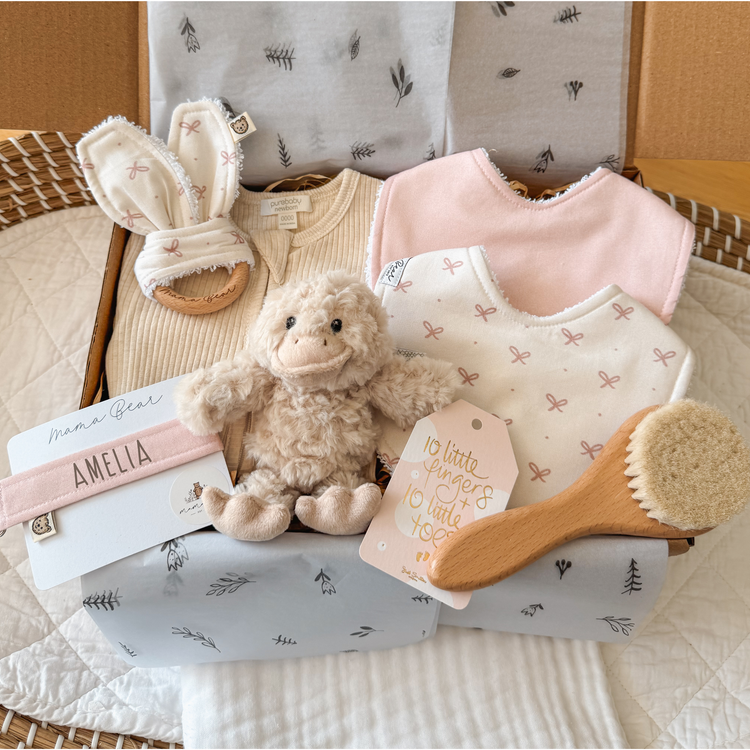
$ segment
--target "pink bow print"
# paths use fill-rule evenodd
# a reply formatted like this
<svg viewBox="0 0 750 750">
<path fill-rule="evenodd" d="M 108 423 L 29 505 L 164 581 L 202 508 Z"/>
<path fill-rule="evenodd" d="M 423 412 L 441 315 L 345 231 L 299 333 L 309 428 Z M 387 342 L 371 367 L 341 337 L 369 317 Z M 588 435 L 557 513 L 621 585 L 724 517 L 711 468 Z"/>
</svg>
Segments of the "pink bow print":
<svg viewBox="0 0 750 750">
<path fill-rule="evenodd" d="M 137 161 L 130 167 L 125 168 L 129 173 L 129 179 L 134 180 L 138 172 L 145 172 L 149 171 L 149 167 L 145 166 L 138 166 Z"/>
<path fill-rule="evenodd" d="M 406 290 L 413 285 L 413 281 L 408 280 L 407 281 L 399 282 L 393 291 L 402 291 L 407 294 Z"/>
<path fill-rule="evenodd" d="M 548 411 L 556 410 L 562 413 L 562 408 L 560 407 L 567 405 L 568 403 L 567 399 L 556 400 L 552 394 L 548 393 L 546 397 L 551 406 Z"/>
<path fill-rule="evenodd" d="M 632 307 L 623 308 L 619 303 L 613 303 L 612 306 L 613 308 L 618 314 L 615 320 L 618 320 L 623 317 L 627 320 L 631 320 L 628 316 L 634 312 L 634 308 Z"/>
<path fill-rule="evenodd" d="M 229 153 L 225 151 L 221 151 L 221 155 L 224 160 L 222 165 L 234 165 L 236 160 L 236 156 L 237 156 L 236 152 Z"/>
<path fill-rule="evenodd" d="M 235 237 L 235 240 L 233 244 L 245 244 L 245 240 L 244 239 L 239 233 L 239 232 L 234 231 L 236 232 L 231 232 L 230 235 L 231 236 Z"/>
<path fill-rule="evenodd" d="M 122 217 L 122 221 L 123 221 L 127 224 L 128 228 L 134 228 L 134 219 L 144 218 L 143 214 L 139 213 L 132 213 L 128 210 L 126 210 L 126 215 Z"/>
<path fill-rule="evenodd" d="M 595 444 L 591 446 L 585 441 L 581 441 L 581 447 L 584 449 L 581 455 L 589 455 L 592 460 L 596 459 L 595 458 L 595 454 L 603 449 L 603 444 Z"/>
<path fill-rule="evenodd" d="M 600 388 L 603 388 L 608 386 L 614 390 L 614 383 L 619 382 L 621 378 L 617 375 L 610 377 L 603 371 L 599 371 L 599 377 L 604 381 Z"/>
<path fill-rule="evenodd" d="M 510 346 L 509 349 L 511 353 L 516 357 L 511 363 L 520 362 L 524 365 L 527 363 L 524 360 L 531 356 L 531 352 L 525 352 L 521 353 L 516 346 Z"/>
<path fill-rule="evenodd" d="M 572 334 L 567 328 L 563 328 L 562 332 L 566 339 L 565 345 L 568 345 L 572 343 L 577 347 L 579 346 L 578 341 L 584 337 L 583 333 Z"/>
<path fill-rule="evenodd" d="M 479 378 L 479 373 L 469 374 L 467 370 L 462 367 L 459 367 L 458 370 L 463 379 L 461 385 L 467 384 L 473 387 L 473 381 Z"/>
<path fill-rule="evenodd" d="M 663 354 L 660 349 L 656 348 L 653 351 L 658 358 L 652 361 L 657 362 L 662 362 L 666 368 L 668 365 L 666 360 L 672 358 L 676 357 L 676 352 L 672 351 L 669 351 Z"/>
<path fill-rule="evenodd" d="M 544 477 L 551 475 L 551 469 L 546 469 L 540 470 L 538 466 L 534 462 L 529 462 L 529 467 L 534 475 L 531 477 L 531 481 L 538 479 L 545 483 L 546 483 Z"/>
<path fill-rule="evenodd" d="M 189 136 L 192 132 L 199 133 L 198 127 L 201 123 L 200 124 L 200 120 L 195 120 L 192 124 L 183 121 L 179 123 L 179 127 L 187 130 L 186 136 Z"/>
<path fill-rule="evenodd" d="M 441 270 L 449 270 L 452 276 L 455 275 L 453 270 L 460 267 L 463 265 L 463 261 L 451 262 L 448 258 L 444 258 L 444 268 Z"/>
<path fill-rule="evenodd" d="M 199 187 L 197 186 L 193 186 L 193 190 L 196 195 L 198 200 L 204 199 L 205 198 L 206 186 Z"/>
<path fill-rule="evenodd" d="M 80 162 L 80 166 L 82 170 L 90 169 L 94 169 L 94 165 L 92 163 L 88 162 L 84 159 Z"/>
<path fill-rule="evenodd" d="M 178 250 L 179 244 L 179 239 L 173 239 L 170 247 L 163 246 L 163 249 L 169 254 L 173 254 L 178 257 L 182 257 L 183 254 Z"/>
<path fill-rule="evenodd" d="M 480 304 L 476 304 L 475 309 L 477 310 L 478 314 L 473 317 L 482 317 L 485 322 L 489 321 L 488 320 L 488 315 L 498 312 L 496 308 L 492 307 L 485 309 L 484 310 Z"/>
<path fill-rule="evenodd" d="M 425 338 L 435 337 L 434 338 L 439 341 L 438 334 L 442 334 L 445 330 L 441 327 L 435 328 L 426 320 L 422 322 L 424 326 L 428 332 Z"/>
</svg>

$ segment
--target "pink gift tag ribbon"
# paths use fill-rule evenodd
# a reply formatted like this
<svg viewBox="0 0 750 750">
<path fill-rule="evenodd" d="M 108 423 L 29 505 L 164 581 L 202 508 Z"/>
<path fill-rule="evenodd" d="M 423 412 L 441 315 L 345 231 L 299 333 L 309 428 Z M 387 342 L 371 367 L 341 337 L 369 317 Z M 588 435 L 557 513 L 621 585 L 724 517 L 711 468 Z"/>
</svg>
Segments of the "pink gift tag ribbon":
<svg viewBox="0 0 750 750">
<path fill-rule="evenodd" d="M 161 472 L 222 450 L 223 446 L 218 435 L 196 437 L 180 421 L 176 419 L 58 459 L 0 481 L 0 531 L 100 493 Z"/>
</svg>

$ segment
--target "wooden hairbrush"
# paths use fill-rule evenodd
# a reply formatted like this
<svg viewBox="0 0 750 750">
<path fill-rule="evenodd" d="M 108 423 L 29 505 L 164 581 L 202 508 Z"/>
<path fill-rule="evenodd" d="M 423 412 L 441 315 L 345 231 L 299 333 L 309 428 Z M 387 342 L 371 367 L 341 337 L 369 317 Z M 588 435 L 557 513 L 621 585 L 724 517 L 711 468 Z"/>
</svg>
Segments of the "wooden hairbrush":
<svg viewBox="0 0 750 750">
<path fill-rule="evenodd" d="M 545 501 L 495 514 L 471 523 L 452 534 L 435 550 L 428 566 L 428 578 L 433 585 L 449 591 L 468 591 L 486 587 L 505 579 L 565 542 L 588 535 L 611 534 L 670 539 L 690 537 L 705 533 L 742 510 L 750 497 L 750 452 L 734 424 L 718 410 L 688 399 L 647 408 L 630 417 L 615 433 L 592 464 L 570 487 Z"/>
</svg>

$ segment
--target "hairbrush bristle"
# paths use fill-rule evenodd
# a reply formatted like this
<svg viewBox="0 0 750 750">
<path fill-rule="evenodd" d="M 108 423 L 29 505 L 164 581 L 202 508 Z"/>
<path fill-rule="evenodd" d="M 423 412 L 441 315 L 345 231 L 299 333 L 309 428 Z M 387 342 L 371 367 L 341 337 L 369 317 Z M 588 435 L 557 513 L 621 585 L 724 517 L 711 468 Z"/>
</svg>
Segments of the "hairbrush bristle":
<svg viewBox="0 0 750 750">
<path fill-rule="evenodd" d="M 734 424 L 718 410 L 710 406 L 686 399 L 665 405 L 647 415 L 637 426 L 631 436 L 626 463 L 630 464 L 625 474 L 633 479 L 627 486 L 634 490 L 633 497 L 651 518 L 680 529 L 696 530 L 714 527 L 729 520 L 743 509 L 750 498 L 750 452 Z"/>
</svg>

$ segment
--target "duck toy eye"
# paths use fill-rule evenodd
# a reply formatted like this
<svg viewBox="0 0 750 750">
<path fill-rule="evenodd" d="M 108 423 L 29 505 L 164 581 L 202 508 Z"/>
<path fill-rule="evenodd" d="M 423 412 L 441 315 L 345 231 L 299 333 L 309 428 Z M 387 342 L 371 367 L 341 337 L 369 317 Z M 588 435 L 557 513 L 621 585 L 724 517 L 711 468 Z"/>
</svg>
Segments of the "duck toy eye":
<svg viewBox="0 0 750 750">
<path fill-rule="evenodd" d="M 285 325 L 287 330 L 291 329 L 296 323 L 296 318 L 293 316 L 291 316 L 287 318 L 286 323 Z"/>
<path fill-rule="evenodd" d="M 339 319 L 334 319 L 331 324 L 331 330 L 335 333 L 339 333 L 342 329 L 342 321 Z"/>
</svg>

